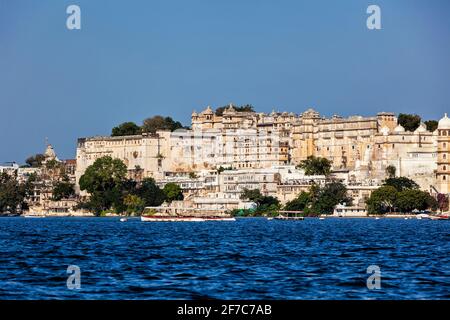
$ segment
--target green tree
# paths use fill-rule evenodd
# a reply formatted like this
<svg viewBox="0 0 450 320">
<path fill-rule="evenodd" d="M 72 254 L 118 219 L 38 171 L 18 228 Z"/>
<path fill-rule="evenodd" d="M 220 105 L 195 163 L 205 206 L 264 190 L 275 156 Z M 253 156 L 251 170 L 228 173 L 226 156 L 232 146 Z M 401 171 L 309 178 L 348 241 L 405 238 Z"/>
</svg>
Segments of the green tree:
<svg viewBox="0 0 450 320">
<path fill-rule="evenodd" d="M 144 178 L 141 183 L 137 186 L 136 193 L 144 202 L 144 206 L 160 206 L 164 202 L 165 198 L 165 194 L 156 184 L 154 178 Z"/>
<path fill-rule="evenodd" d="M 126 180 L 127 168 L 123 162 L 119 159 L 114 159 L 109 156 L 105 156 L 98 159 L 86 169 L 85 173 L 80 177 L 79 184 L 81 190 L 85 190 L 90 193 L 90 197 L 89 204 L 92 210 L 94 210 L 96 214 L 100 214 L 102 210 L 106 210 L 113 207 L 117 210 L 121 210 L 123 207 L 123 198 L 122 191 L 123 184 Z"/>
<path fill-rule="evenodd" d="M 301 192 L 296 198 L 286 203 L 284 210 L 289 211 L 304 211 L 308 206 L 311 202 L 311 197 L 309 192 Z"/>
<path fill-rule="evenodd" d="M 140 134 L 142 130 L 141 129 L 138 125 L 133 122 L 125 122 L 114 128 L 113 127 L 111 136 L 119 136 L 136 135 Z"/>
<path fill-rule="evenodd" d="M 75 195 L 74 184 L 73 184 L 66 180 L 62 181 L 57 182 L 53 188 L 52 195 L 52 199 L 58 201 L 65 198 L 69 198 L 74 196 Z"/>
<path fill-rule="evenodd" d="M 25 162 L 30 167 L 36 168 L 41 166 L 43 161 L 45 160 L 45 156 L 42 154 L 36 154 L 36 155 L 28 157 Z"/>
<path fill-rule="evenodd" d="M 369 197 L 366 202 L 368 209 L 368 214 L 383 214 L 388 212 L 392 212 L 397 198 L 397 193 L 398 193 L 396 188 L 392 186 L 387 185 L 379 188 L 373 191 Z"/>
<path fill-rule="evenodd" d="M 395 178 L 396 171 L 396 167 L 392 165 L 390 165 L 386 167 L 386 174 L 388 177 L 389 178 Z"/>
<path fill-rule="evenodd" d="M 341 204 L 352 205 L 352 198 L 347 195 L 347 189 L 343 183 L 339 182 L 332 182 L 327 184 L 322 188 L 315 186 L 309 190 L 312 195 L 311 213 L 322 214 L 332 214 L 336 205 Z"/>
<path fill-rule="evenodd" d="M 428 131 L 433 132 L 437 129 L 438 125 L 438 121 L 434 120 L 427 120 L 429 121 L 425 121 L 424 124 L 425 124 Z"/>
<path fill-rule="evenodd" d="M 128 215 L 135 214 L 136 214 L 140 215 L 144 209 L 145 205 L 145 201 L 138 196 L 133 194 L 129 194 L 124 197 L 124 204 L 126 207 L 126 211 Z"/>
<path fill-rule="evenodd" d="M 241 191 L 240 199 L 244 200 L 246 199 L 254 202 L 257 203 L 263 196 L 260 191 L 259 189 L 250 189 L 244 188 L 242 192 Z"/>
<path fill-rule="evenodd" d="M 15 178 L 11 176 L 6 173 L 0 173 L 0 213 L 9 212 L 12 214 L 16 214 L 26 207 L 26 203 L 25 199 L 30 195 L 33 189 L 31 181 L 26 183 L 19 183 Z"/>
<path fill-rule="evenodd" d="M 57 169 L 59 166 L 60 165 L 58 161 L 54 159 L 52 159 L 48 161 L 45 164 L 45 168 L 49 170 Z"/>
<path fill-rule="evenodd" d="M 244 200 L 245 199 L 249 200 L 256 203 L 256 210 L 248 210 L 246 214 L 250 213 L 252 215 L 272 215 L 276 213 L 280 208 L 280 204 L 279 200 L 275 197 L 271 196 L 266 196 L 262 195 L 259 189 L 248 189 L 244 188 L 241 194 L 240 198 Z"/>
<path fill-rule="evenodd" d="M 305 160 L 301 161 L 301 163 L 296 167 L 302 169 L 305 171 L 305 175 L 323 175 L 327 176 L 330 174 L 331 170 L 331 161 L 325 158 L 312 156 L 310 156 Z"/>
<path fill-rule="evenodd" d="M 174 131 L 174 130 L 183 128 L 183 126 L 180 122 L 176 121 L 175 121 L 170 117 L 163 117 L 159 115 L 150 118 L 148 118 L 144 120 L 142 128 L 143 132 L 154 133 L 159 130 L 167 130 Z"/>
<path fill-rule="evenodd" d="M 398 117 L 398 124 L 402 125 L 404 127 L 406 131 L 410 131 L 412 132 L 416 130 L 419 126 L 421 122 L 421 117 L 417 115 L 413 114 L 406 114 L 400 113 Z"/>
<path fill-rule="evenodd" d="M 437 203 L 435 199 L 431 197 L 428 193 L 420 190 L 409 189 L 405 189 L 405 190 L 398 192 L 395 204 L 397 208 L 400 212 L 411 212 L 414 210 L 424 210 L 430 208 L 437 208 Z"/>
<path fill-rule="evenodd" d="M 163 190 L 165 197 L 168 202 L 171 202 L 175 200 L 182 200 L 184 199 L 182 191 L 179 185 L 178 185 L 174 183 L 168 183 L 164 186 Z"/>
<path fill-rule="evenodd" d="M 393 178 L 389 178 L 385 180 L 383 185 L 388 186 L 393 186 L 398 192 L 408 189 L 419 189 L 419 187 L 417 183 L 410 179 L 405 177 L 395 177 Z"/>
</svg>

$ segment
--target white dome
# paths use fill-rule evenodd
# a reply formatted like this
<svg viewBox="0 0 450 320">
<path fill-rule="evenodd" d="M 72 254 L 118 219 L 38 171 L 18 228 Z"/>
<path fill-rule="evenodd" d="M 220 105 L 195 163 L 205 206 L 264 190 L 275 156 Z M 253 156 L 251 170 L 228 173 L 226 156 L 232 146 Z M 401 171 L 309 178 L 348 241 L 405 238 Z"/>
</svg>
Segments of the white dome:
<svg viewBox="0 0 450 320">
<path fill-rule="evenodd" d="M 438 125 L 438 129 L 450 129 L 450 118 L 447 117 L 447 113 L 446 112 L 443 118 L 439 120 Z"/>
<path fill-rule="evenodd" d="M 399 124 L 394 130 L 394 132 L 405 132 L 405 131 L 404 127 Z"/>
<path fill-rule="evenodd" d="M 413 132 L 418 133 L 422 133 L 427 131 L 426 126 L 422 123 L 421 123 L 418 128 Z"/>
</svg>

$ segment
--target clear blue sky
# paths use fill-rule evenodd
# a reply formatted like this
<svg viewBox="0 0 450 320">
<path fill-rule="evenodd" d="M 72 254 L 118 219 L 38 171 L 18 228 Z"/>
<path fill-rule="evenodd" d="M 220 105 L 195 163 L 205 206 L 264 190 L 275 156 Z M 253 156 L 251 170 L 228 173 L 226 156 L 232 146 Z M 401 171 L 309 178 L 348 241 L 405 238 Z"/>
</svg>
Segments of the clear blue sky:
<svg viewBox="0 0 450 320">
<path fill-rule="evenodd" d="M 109 1 L 0 0 L 0 161 L 17 161 L 22 163 L 26 157 L 44 150 L 46 136 L 54 146 L 60 158 L 74 158 L 77 137 L 109 134 L 112 127 L 124 121 L 134 121 L 140 124 L 144 118 L 158 114 L 171 116 L 187 125 L 193 108 L 200 112 L 207 104 L 215 107 L 230 103 L 254 105 L 258 111 L 284 110 L 299 113 L 312 106 L 327 117 L 335 113 L 345 116 L 354 114 L 372 115 L 380 111 L 417 113 L 425 119 L 439 119 L 443 113 L 450 110 L 450 0 L 415 0 L 329 1 L 319 0 L 272 1 L 257 0 Z M 371 31 L 366 28 L 366 9 L 369 4 L 378 4 L 382 11 L 382 31 Z M 80 5 L 82 13 L 82 29 L 77 31 L 66 30 L 66 7 L 71 4 Z"/>
</svg>

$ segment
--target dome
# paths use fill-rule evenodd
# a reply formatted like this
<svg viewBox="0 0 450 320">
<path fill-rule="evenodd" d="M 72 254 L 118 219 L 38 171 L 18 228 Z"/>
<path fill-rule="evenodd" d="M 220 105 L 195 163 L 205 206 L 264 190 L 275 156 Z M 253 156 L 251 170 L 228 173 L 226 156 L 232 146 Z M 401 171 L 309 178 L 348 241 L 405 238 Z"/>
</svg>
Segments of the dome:
<svg viewBox="0 0 450 320">
<path fill-rule="evenodd" d="M 208 107 L 200 114 L 213 114 L 213 112 L 210 106 L 206 106 Z"/>
<path fill-rule="evenodd" d="M 401 132 L 405 132 L 405 131 L 404 127 L 399 124 L 398 125 L 394 130 L 394 132 L 400 133 Z"/>
<path fill-rule="evenodd" d="M 427 131 L 426 126 L 425 127 L 424 123 L 421 123 L 418 128 L 413 132 L 416 133 L 422 133 Z"/>
<path fill-rule="evenodd" d="M 438 125 L 438 129 L 450 129 L 450 118 L 447 117 L 447 113 L 446 112 L 443 118 L 439 120 Z"/>
<path fill-rule="evenodd" d="M 192 117 L 194 117 L 198 115 L 196 111 L 194 110 L 192 113 Z"/>
</svg>

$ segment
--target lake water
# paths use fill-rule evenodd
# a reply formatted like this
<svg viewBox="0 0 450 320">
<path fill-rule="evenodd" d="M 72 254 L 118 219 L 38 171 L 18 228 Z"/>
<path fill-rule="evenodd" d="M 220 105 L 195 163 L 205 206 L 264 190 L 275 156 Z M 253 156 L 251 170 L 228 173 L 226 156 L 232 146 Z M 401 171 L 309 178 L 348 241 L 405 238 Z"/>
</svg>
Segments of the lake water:
<svg viewBox="0 0 450 320">
<path fill-rule="evenodd" d="M 280 221 L 257 218 L 239 219 L 235 222 L 165 223 L 142 222 L 136 218 L 124 223 L 117 218 L 55 218 L 31 219 L 19 218 L 0 218 L 0 299 L 188 299 L 209 298 L 232 299 L 450 299 L 450 221 L 386 219 L 307 219 L 303 221 Z M 81 272 L 81 289 L 71 290 L 66 287 L 68 265 L 78 265 Z M 381 271 L 381 289 L 369 290 L 366 285 L 369 265 L 377 265 Z"/>
</svg>

